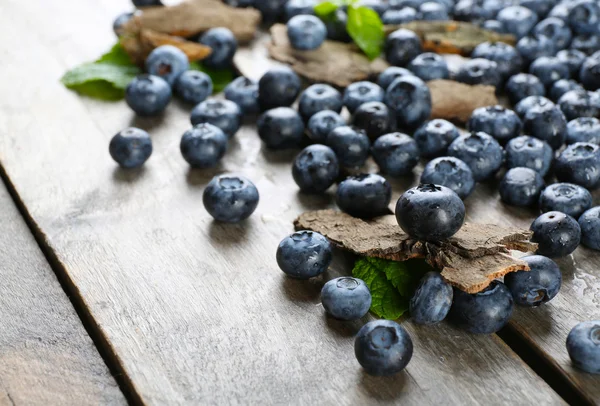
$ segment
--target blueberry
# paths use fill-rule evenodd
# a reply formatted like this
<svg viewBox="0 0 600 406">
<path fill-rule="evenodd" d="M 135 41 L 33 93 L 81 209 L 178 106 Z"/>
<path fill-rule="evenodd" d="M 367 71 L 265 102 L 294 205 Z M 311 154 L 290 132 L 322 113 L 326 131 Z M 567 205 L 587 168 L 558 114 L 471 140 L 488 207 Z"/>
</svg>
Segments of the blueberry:
<svg viewBox="0 0 600 406">
<path fill-rule="evenodd" d="M 259 201 L 259 192 L 253 183 L 245 177 L 225 174 L 216 176 L 208 184 L 203 193 L 203 202 L 204 206 L 210 215 L 216 220 L 221 222 L 234 223 L 247 219 L 255 210 Z"/>
<path fill-rule="evenodd" d="M 427 273 L 421 280 L 410 302 L 410 314 L 414 322 L 418 324 L 430 325 L 438 323 L 444 320 L 450 310 L 453 298 L 453 289 L 441 276 L 439 272 L 432 271 Z"/>
<path fill-rule="evenodd" d="M 555 45 L 552 40 L 544 36 L 526 36 L 517 41 L 516 48 L 523 58 L 526 64 L 529 64 L 536 59 L 543 56 L 553 56 L 556 52 Z"/>
<path fill-rule="evenodd" d="M 543 111 L 551 109 L 556 106 L 552 101 L 542 96 L 528 96 L 517 103 L 514 109 L 517 114 L 523 119 L 530 110 L 535 109 L 539 111 Z"/>
<path fill-rule="evenodd" d="M 467 128 L 472 132 L 477 132 L 481 131 L 492 136 L 501 142 L 505 142 L 520 135 L 522 128 L 522 123 L 517 114 L 513 111 L 496 104 L 495 106 L 482 107 L 474 110 L 468 122 Z"/>
<path fill-rule="evenodd" d="M 370 218 L 389 213 L 388 208 L 391 198 L 391 186 L 384 177 L 376 174 L 363 174 L 356 176 L 351 176 L 347 178 L 338 185 L 336 196 L 336 202 L 338 206 L 342 211 L 355 217 L 366 218 Z"/>
<path fill-rule="evenodd" d="M 579 225 L 575 219 L 564 213 L 556 211 L 550 211 L 539 216 L 532 224 L 530 228 L 533 233 L 531 241 L 538 243 L 538 247 L 537 254 L 554 258 L 566 256 L 570 254 L 576 249 L 580 242 L 581 234 L 581 230 Z"/>
<path fill-rule="evenodd" d="M 530 96 L 545 96 L 545 88 L 541 81 L 536 76 L 524 73 L 520 73 L 510 77 L 505 86 L 505 91 L 510 101 L 513 105 Z"/>
<path fill-rule="evenodd" d="M 309 193 L 323 193 L 334 183 L 338 176 L 339 172 L 339 165 L 337 157 L 332 149 L 324 145 L 316 144 L 307 147 L 298 154 L 294 161 L 292 168 L 292 173 L 294 180 L 302 192 Z"/>
<path fill-rule="evenodd" d="M 255 3 L 256 0 L 223 0 L 224 3 L 232 7 L 241 8 L 252 7 L 256 4 Z"/>
<path fill-rule="evenodd" d="M 571 77 L 576 78 L 578 77 L 581 66 L 586 57 L 586 54 L 578 50 L 574 49 L 568 49 L 557 52 L 556 57 L 563 63 L 568 66 L 570 71 Z"/>
<path fill-rule="evenodd" d="M 466 198 L 475 190 L 475 182 L 473 178 L 472 172 L 468 166 L 462 161 L 453 157 L 442 157 L 431 160 L 425 167 L 421 176 L 421 184 L 434 184 L 444 186 L 452 190 L 462 199 Z"/>
<path fill-rule="evenodd" d="M 405 68 L 397 67 L 392 66 L 386 69 L 379 75 L 377 84 L 383 89 L 386 90 L 392 82 L 401 77 L 406 76 L 415 76 L 412 72 Z"/>
<path fill-rule="evenodd" d="M 410 173 L 419 162 L 420 154 L 418 146 L 414 139 L 407 135 L 402 133 L 390 133 L 380 137 L 373 143 L 372 154 L 374 159 L 380 168 L 382 172 L 388 174 L 393 177 L 401 176 Z"/>
<path fill-rule="evenodd" d="M 580 323 L 572 329 L 567 338 L 566 344 L 569 355 L 574 365 L 578 368 L 586 372 L 593 374 L 600 374 L 600 321 L 588 321 Z"/>
<path fill-rule="evenodd" d="M 542 18 L 547 15 L 555 4 L 557 0 L 519 0 L 519 5 L 527 8 L 533 11 L 538 16 Z"/>
<path fill-rule="evenodd" d="M 326 312 L 333 317 L 337 319 L 348 321 L 360 319 L 367 314 L 370 308 L 372 300 L 371 294 L 365 282 L 359 279 L 348 277 L 341 277 L 328 281 L 323 287 L 321 293 L 321 302 Z"/>
<path fill-rule="evenodd" d="M 579 75 L 579 79 L 586 89 L 594 91 L 600 89 L 600 50 L 584 60 L 580 69 Z"/>
<path fill-rule="evenodd" d="M 113 23 L 113 29 L 114 33 L 118 36 L 121 36 L 123 33 L 123 27 L 126 23 L 130 21 L 134 14 L 133 12 L 127 12 L 121 14 L 117 16 Z"/>
<path fill-rule="evenodd" d="M 227 85 L 224 90 L 225 99 L 232 101 L 238 105 L 243 114 L 255 114 L 259 112 L 260 108 L 258 100 L 258 84 L 254 81 L 246 77 L 240 76 Z"/>
<path fill-rule="evenodd" d="M 528 35 L 537 23 L 538 21 L 538 17 L 536 13 L 527 8 L 520 6 L 511 6 L 501 9 L 496 18 L 497 20 L 503 23 L 505 32 L 512 34 L 519 39 Z"/>
<path fill-rule="evenodd" d="M 179 76 L 174 87 L 175 94 L 179 96 L 185 102 L 196 105 L 207 99 L 213 93 L 213 86 L 212 79 L 206 73 L 193 70 L 188 70 Z"/>
<path fill-rule="evenodd" d="M 455 125 L 443 119 L 435 119 L 425 123 L 415 131 L 414 138 L 418 146 L 422 156 L 426 158 L 430 158 L 440 156 L 446 154 L 447 148 L 454 140 L 461 135 Z"/>
<path fill-rule="evenodd" d="M 581 117 L 600 117 L 600 94 L 596 94 L 583 90 L 574 90 L 566 93 L 559 99 L 558 104 L 568 121 Z"/>
<path fill-rule="evenodd" d="M 593 117 L 581 117 L 570 121 L 567 125 L 567 144 L 573 144 L 579 142 L 585 142 L 600 145 L 600 120 Z"/>
<path fill-rule="evenodd" d="M 565 21 L 559 18 L 554 17 L 550 17 L 538 23 L 535 27 L 533 31 L 534 36 L 544 36 L 551 40 L 555 44 L 555 49 L 560 50 L 567 48 L 572 40 L 572 33 L 569 27 Z"/>
<path fill-rule="evenodd" d="M 442 21 L 449 20 L 449 16 L 448 11 L 446 7 L 438 3 L 434 2 L 424 2 L 419 8 L 419 12 L 421 16 L 421 20 L 426 21 Z"/>
<path fill-rule="evenodd" d="M 423 53 L 414 58 L 407 66 L 408 69 L 424 81 L 428 81 L 438 79 L 448 79 L 450 75 L 447 62 L 440 55 L 433 53 Z"/>
<path fill-rule="evenodd" d="M 192 167 L 203 168 L 215 167 L 225 154 L 227 147 L 227 137 L 220 128 L 208 123 L 203 123 L 195 126 L 183 134 L 180 145 L 181 152 L 184 158 Z"/>
<path fill-rule="evenodd" d="M 397 125 L 401 128 L 411 129 L 416 128 L 425 122 L 430 116 L 432 109 L 432 105 L 431 94 L 428 87 L 422 80 L 415 76 L 405 76 L 397 79 L 386 89 L 384 101 L 386 105 L 395 113 Z"/>
<path fill-rule="evenodd" d="M 337 127 L 346 126 L 346 121 L 336 112 L 329 110 L 324 110 L 313 115 L 308 122 L 307 127 L 309 136 L 314 142 L 324 143 L 328 134 Z"/>
<path fill-rule="evenodd" d="M 391 65 L 398 66 L 405 66 L 414 58 L 421 53 L 421 42 L 419 37 L 412 31 L 404 29 L 400 29 L 395 31 L 387 37 L 385 44 L 385 50 L 386 58 Z"/>
<path fill-rule="evenodd" d="M 342 167 L 351 168 L 362 166 L 366 161 L 369 155 L 370 141 L 366 134 L 363 130 L 349 126 L 341 126 L 333 129 L 326 138 L 326 144 L 334 150 Z"/>
<path fill-rule="evenodd" d="M 388 4 L 388 0 L 358 0 L 357 5 L 366 7 L 371 9 L 376 12 L 379 16 L 381 16 L 388 10 L 389 6 Z"/>
<path fill-rule="evenodd" d="M 508 170 L 499 185 L 499 190 L 502 201 L 510 205 L 524 207 L 531 206 L 537 203 L 541 192 L 545 184 L 541 175 L 532 169 L 524 167 L 517 167 Z"/>
<path fill-rule="evenodd" d="M 465 83 L 471 85 L 489 85 L 497 87 L 501 84 L 502 78 L 500 72 L 499 72 L 497 63 L 484 58 L 477 58 L 469 60 L 460 66 L 455 79 L 459 82 Z"/>
<path fill-rule="evenodd" d="M 454 19 L 458 21 L 465 21 L 473 23 L 480 23 L 486 20 L 496 17 L 497 12 L 498 11 L 492 8 L 487 8 L 482 0 L 459 0 L 454 7 L 453 11 Z"/>
<path fill-rule="evenodd" d="M 322 235 L 318 233 L 310 231 L 298 231 L 283 239 L 280 243 L 277 250 L 276 257 L 278 265 L 282 271 L 292 278 L 301 279 L 308 279 L 318 276 L 327 270 L 332 260 L 332 250 L 330 242 Z"/>
<path fill-rule="evenodd" d="M 538 77 L 543 84 L 548 88 L 552 86 L 555 81 L 562 79 L 570 79 L 570 71 L 567 65 L 563 64 L 558 58 L 552 57 L 542 56 L 533 61 L 529 69 L 530 73 Z"/>
<path fill-rule="evenodd" d="M 271 69 L 262 76 L 259 82 L 259 102 L 263 111 L 275 107 L 282 107 L 291 106 L 299 94 L 301 89 L 301 82 L 299 77 L 291 68 L 282 66 Z"/>
<path fill-rule="evenodd" d="M 534 106 L 527 111 L 523 120 L 524 128 L 524 132 L 536 138 L 546 141 L 553 149 L 558 149 L 565 143 L 567 134 L 567 122 L 565 117 L 561 110 L 556 106 L 544 107 Z"/>
<path fill-rule="evenodd" d="M 363 81 L 361 82 L 356 82 L 349 85 L 346 89 L 343 96 L 343 104 L 347 107 L 351 114 L 353 114 L 359 106 L 365 103 L 374 101 L 383 102 L 385 91 L 376 84 L 368 81 Z"/>
<path fill-rule="evenodd" d="M 497 20 L 487 20 L 483 22 L 482 27 L 483 29 L 494 32 L 501 33 L 505 33 L 503 23 Z M 477 56 L 480 57 L 482 56 Z"/>
<path fill-rule="evenodd" d="M 328 16 L 322 17 L 327 29 L 327 38 L 333 40 L 343 42 L 351 42 L 352 39 L 348 33 L 346 28 L 348 19 L 346 11 L 340 6 L 335 12 Z"/>
<path fill-rule="evenodd" d="M 189 62 L 185 53 L 175 46 L 169 45 L 164 45 L 156 48 L 150 53 L 145 62 L 145 66 L 146 70 L 149 74 L 161 77 L 169 83 L 169 85 L 173 85 L 180 75 L 189 69 Z"/>
<path fill-rule="evenodd" d="M 304 124 L 301 117 L 294 109 L 287 107 L 279 107 L 267 111 L 258 118 L 257 123 L 258 134 L 267 147 L 273 149 L 282 149 L 295 148 L 301 143 L 304 132 Z"/>
<path fill-rule="evenodd" d="M 384 103 L 375 101 L 362 104 L 355 112 L 353 118 L 353 125 L 365 131 L 368 137 L 373 141 L 382 135 L 390 132 L 394 130 L 396 126 L 395 121 L 395 116 Z"/>
<path fill-rule="evenodd" d="M 161 1 L 159 0 L 132 0 L 133 3 L 135 7 L 142 7 L 157 6 L 161 6 L 163 5 Z"/>
<path fill-rule="evenodd" d="M 506 146 L 506 161 L 508 169 L 523 167 L 529 168 L 539 173 L 542 177 L 546 176 L 550 169 L 554 156 L 554 152 L 550 145 L 546 142 L 530 136 L 520 136 L 509 141 Z"/>
<path fill-rule="evenodd" d="M 595 0 L 578 0 L 571 6 L 568 21 L 574 32 L 578 34 L 596 34 L 600 32 L 600 4 Z"/>
<path fill-rule="evenodd" d="M 380 376 L 389 376 L 401 372 L 408 364 L 412 358 L 413 350 L 413 344 L 409 335 L 403 327 L 393 321 L 387 320 L 375 320 L 364 325 L 359 331 L 355 339 L 355 355 L 359 363 L 369 375 Z"/>
<path fill-rule="evenodd" d="M 291 46 L 296 49 L 305 51 L 310 50 L 314 50 L 320 47 L 326 39 L 327 33 L 327 29 L 325 25 L 318 17 L 311 15 L 297 15 L 289 20 L 287 24 L 287 33 Z"/>
<path fill-rule="evenodd" d="M 574 36 L 570 46 L 570 49 L 579 51 L 585 53 L 586 55 L 590 55 L 599 50 L 600 50 L 600 35 L 596 34 L 581 34 L 583 35 Z"/>
<path fill-rule="evenodd" d="M 111 140 L 109 146 L 109 151 L 112 158 L 123 168 L 137 168 L 143 165 L 151 155 L 153 149 L 152 142 L 148 133 L 142 129 L 131 127 L 118 132 Z"/>
<path fill-rule="evenodd" d="M 574 80 L 566 79 L 560 79 L 552 84 L 550 92 L 550 97 L 554 102 L 558 102 L 559 98 L 569 91 L 574 90 L 583 90 L 581 84 Z"/>
<path fill-rule="evenodd" d="M 253 6 L 257 8 L 261 13 L 262 17 L 262 21 L 266 24 L 271 24 L 275 22 L 281 18 L 284 14 L 285 5 L 289 0 L 255 0 Z"/>
<path fill-rule="evenodd" d="M 594 189 L 600 187 L 600 146 L 589 143 L 578 142 L 570 145 L 557 157 L 555 165 L 555 174 L 559 181 L 574 183 L 582 186 L 588 189 Z"/>
<path fill-rule="evenodd" d="M 315 15 L 314 8 L 318 3 L 318 0 L 288 0 L 284 7 L 284 13 L 285 21 L 288 21 L 292 18 L 299 15 Z"/>
<path fill-rule="evenodd" d="M 510 291 L 516 304 L 524 306 L 535 307 L 539 306 L 553 299 L 559 292 L 562 281 L 562 274 L 557 264 L 552 260 L 544 256 L 536 255 L 532 255 L 521 258 L 530 266 L 530 271 L 520 271 L 507 274 L 504 279 L 504 283 Z"/>
<path fill-rule="evenodd" d="M 136 77 L 128 84 L 125 93 L 125 99 L 128 105 L 137 115 L 144 116 L 154 116 L 160 114 L 165 110 L 171 99 L 171 89 L 169 85 L 165 80 L 158 76 L 144 74 Z"/>
<path fill-rule="evenodd" d="M 520 72 L 523 65 L 523 59 L 514 47 L 502 42 L 484 42 L 475 47 L 471 55 L 472 58 L 480 58 L 487 59 L 496 63 L 498 71 L 504 80 L 509 77 Z"/>
<path fill-rule="evenodd" d="M 448 147 L 448 155 L 462 160 L 468 165 L 473 173 L 473 177 L 477 182 L 485 180 L 495 175 L 502 165 L 504 158 L 504 152 L 502 148 L 494 138 L 487 134 L 482 132 L 461 135 Z"/>
<path fill-rule="evenodd" d="M 224 69 L 232 66 L 234 56 L 238 47 L 238 42 L 231 30 L 223 27 L 212 28 L 207 31 L 200 37 L 199 42 L 211 48 L 212 52 L 209 56 L 202 61 L 205 66 L 216 69 Z"/>
<path fill-rule="evenodd" d="M 219 128 L 230 138 L 234 136 L 241 126 L 242 114 L 238 105 L 231 101 L 227 100 L 208 99 L 197 105 L 191 112 L 191 122 L 193 126 L 203 123 L 209 123 Z"/>
<path fill-rule="evenodd" d="M 299 101 L 299 111 L 301 115 L 305 120 L 309 120 L 314 114 L 324 110 L 331 110 L 337 113 L 341 112 L 343 106 L 342 95 L 334 88 L 326 84 L 316 84 L 307 88 L 301 93 Z"/>
<path fill-rule="evenodd" d="M 600 250 L 600 205 L 587 210 L 581 215 L 578 222 L 581 228 L 582 235 L 581 242 L 589 248 L 596 250 Z"/>
<path fill-rule="evenodd" d="M 570 11 L 570 3 L 564 2 L 559 2 L 561 3 L 555 5 L 550 11 L 548 14 L 548 17 L 554 17 L 559 18 L 567 22 Z"/>
<path fill-rule="evenodd" d="M 392 9 L 388 10 L 383 14 L 382 19 L 383 24 L 388 25 L 398 25 L 408 23 L 412 21 L 418 20 L 420 16 L 417 11 L 413 8 L 409 7 L 405 7 L 401 9 Z"/>
<path fill-rule="evenodd" d="M 435 241 L 445 240 L 456 234 L 463 225 L 465 217 L 465 207 L 460 197 L 452 190 L 444 186 L 429 184 L 422 184 L 405 192 L 397 202 L 395 214 L 398 224 L 407 234 L 420 240 Z"/>
<path fill-rule="evenodd" d="M 576 219 L 592 206 L 592 196 L 590 192 L 581 186 L 569 183 L 555 183 L 545 188 L 540 196 L 539 204 L 540 210 L 544 213 L 555 211 L 564 213 Z"/>
</svg>

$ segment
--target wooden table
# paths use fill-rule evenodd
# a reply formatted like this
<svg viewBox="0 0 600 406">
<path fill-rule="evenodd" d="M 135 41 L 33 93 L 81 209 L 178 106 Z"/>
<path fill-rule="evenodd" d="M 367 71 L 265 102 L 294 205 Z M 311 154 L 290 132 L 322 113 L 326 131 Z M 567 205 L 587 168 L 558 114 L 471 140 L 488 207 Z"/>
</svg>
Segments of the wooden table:
<svg viewBox="0 0 600 406">
<path fill-rule="evenodd" d="M 512 322 L 498 335 L 472 336 L 445 323 L 427 328 L 402 320 L 415 342 L 415 354 L 406 371 L 391 378 L 373 378 L 362 372 L 353 355 L 353 335 L 367 319 L 346 324 L 325 317 L 319 301 L 319 290 L 327 279 L 349 272 L 353 259 L 340 253 L 328 273 L 309 282 L 287 280 L 274 262 L 277 243 L 293 230 L 292 220 L 304 210 L 334 207 L 332 192 L 320 197 L 301 195 L 291 179 L 290 161 L 298 151 L 275 152 L 264 149 L 250 122 L 236 135 L 222 164 L 213 170 L 190 170 L 179 153 L 179 139 L 189 125 L 189 107 L 174 102 L 162 118 L 137 119 L 123 103 L 106 103 L 83 98 L 63 88 L 58 79 L 70 67 L 92 59 L 115 42 L 109 23 L 124 8 L 122 0 L 38 1 L 4 0 L 0 6 L 1 43 L 0 158 L 3 178 L 29 226 L 29 230 L 4 189 L 0 188 L 3 211 L 0 215 L 1 288 L 0 303 L 0 404 L 202 404 L 523 404 L 600 403 L 600 377 L 579 372 L 572 367 L 564 346 L 567 333 L 580 320 L 600 319 L 600 254 L 581 248 L 560 263 L 565 278 L 561 293 L 553 302 L 538 309 L 517 308 Z M 235 171 L 253 179 L 262 194 L 258 209 L 250 219 L 236 226 L 214 223 L 201 204 L 202 187 L 216 174 Z M 115 132 L 132 124 L 150 130 L 155 152 L 144 168 L 133 172 L 118 169 L 108 155 L 108 142 Z M 468 220 L 528 227 L 535 212 L 503 206 L 497 195 L 495 183 L 481 184 L 467 202 Z M 395 196 L 418 181 L 416 176 L 393 181 Z M 256 74 L 265 66 L 255 63 Z"/>
</svg>

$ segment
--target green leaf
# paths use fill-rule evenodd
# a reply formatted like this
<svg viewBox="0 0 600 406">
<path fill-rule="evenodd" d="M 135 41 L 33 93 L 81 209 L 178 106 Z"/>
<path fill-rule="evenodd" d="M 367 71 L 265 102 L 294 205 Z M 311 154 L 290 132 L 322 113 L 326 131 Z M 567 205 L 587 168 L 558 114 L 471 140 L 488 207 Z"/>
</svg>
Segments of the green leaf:
<svg viewBox="0 0 600 406">
<path fill-rule="evenodd" d="M 196 70 L 201 71 L 205 73 L 210 76 L 213 83 L 213 92 L 216 93 L 223 91 L 226 86 L 233 81 L 235 75 L 231 68 L 225 69 L 215 69 L 209 68 L 197 62 L 190 63 L 190 70 Z"/>
<path fill-rule="evenodd" d="M 332 14 L 338 9 L 339 5 L 337 2 L 331 1 L 325 1 L 315 6 L 314 9 L 316 15 L 321 18 L 326 18 L 330 16 Z"/>
<path fill-rule="evenodd" d="M 359 7 L 352 5 L 348 10 L 347 31 L 359 48 L 372 60 L 376 58 L 381 54 L 385 40 L 384 27 L 379 15 L 373 10 L 367 7 L 359 6 Z"/>
</svg>

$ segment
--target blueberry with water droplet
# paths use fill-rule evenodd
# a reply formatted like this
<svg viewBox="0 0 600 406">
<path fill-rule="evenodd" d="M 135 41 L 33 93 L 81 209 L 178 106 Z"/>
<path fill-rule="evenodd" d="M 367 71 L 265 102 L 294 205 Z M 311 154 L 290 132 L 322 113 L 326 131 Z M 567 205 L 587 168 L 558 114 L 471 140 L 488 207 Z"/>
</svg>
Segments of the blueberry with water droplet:
<svg viewBox="0 0 600 406">
<path fill-rule="evenodd" d="M 600 206 L 597 206 L 584 212 L 580 217 L 578 221 L 582 231 L 582 243 L 589 248 L 600 251 Z"/>
<path fill-rule="evenodd" d="M 453 299 L 453 289 L 441 276 L 439 272 L 432 271 L 426 274 L 421 280 L 410 302 L 410 313 L 413 321 L 419 324 L 424 324 L 428 325 L 438 323 L 445 319 L 451 307 Z"/>
<path fill-rule="evenodd" d="M 235 223 L 247 219 L 255 210 L 259 201 L 259 193 L 255 185 L 248 179 L 241 176 L 228 174 L 215 176 L 207 186 L 203 193 L 203 202 L 204 206 L 208 212 L 215 220 L 230 223 Z"/>
<path fill-rule="evenodd" d="M 569 355 L 574 365 L 578 368 L 586 372 L 594 374 L 600 374 L 600 321 L 588 321 L 580 323 L 574 327 L 568 335 L 566 344 Z"/>
<path fill-rule="evenodd" d="M 544 256 L 536 255 L 520 258 L 530 266 L 530 271 L 519 271 L 507 274 L 504 279 L 504 282 L 512 294 L 515 303 L 523 306 L 536 307 L 541 305 L 551 300 L 558 294 L 561 287 L 562 279 L 562 274 L 557 264 L 552 260 Z"/>
<path fill-rule="evenodd" d="M 281 270 L 289 276 L 298 279 L 308 279 L 322 274 L 329 266 L 332 260 L 332 250 L 331 245 L 327 239 L 322 235 L 318 233 L 310 231 L 298 231 L 283 239 L 279 244 L 276 255 L 277 262 Z"/>
<path fill-rule="evenodd" d="M 574 183 L 590 189 L 594 189 L 600 187 L 600 146 L 589 143 L 578 142 L 567 147 L 557 158 L 555 162 L 555 175 L 559 181 L 564 182 Z"/>
<path fill-rule="evenodd" d="M 519 167 L 524 167 L 532 169 L 539 173 L 543 177 L 548 173 L 552 164 L 554 157 L 554 152 L 550 145 L 546 142 L 530 136 L 520 136 L 509 141 L 505 147 L 506 153 L 506 163 L 508 169 Z"/>
<path fill-rule="evenodd" d="M 464 162 L 457 158 L 451 157 L 441 157 L 431 160 L 425 167 L 421 176 L 421 183 L 435 184 L 447 187 L 451 189 L 462 199 L 466 198 L 475 190 L 475 182 L 473 178 L 472 172 L 468 166 Z"/>
<path fill-rule="evenodd" d="M 350 277 L 340 277 L 329 281 L 323 287 L 321 293 L 321 302 L 326 312 L 334 318 L 347 321 L 360 319 L 367 314 L 371 306 L 372 298 L 370 291 L 365 282 L 359 279 Z"/>
<path fill-rule="evenodd" d="M 391 198 L 391 186 L 384 177 L 376 174 L 363 174 L 356 176 L 351 176 L 347 178 L 338 185 L 336 196 L 336 202 L 338 206 L 342 211 L 355 217 L 366 218 L 370 218 L 382 215 L 388 213 L 388 208 Z"/>
<path fill-rule="evenodd" d="M 400 372 L 406 367 L 412 358 L 413 350 L 413 343 L 407 331 L 396 322 L 388 320 L 376 320 L 365 324 L 359 331 L 354 342 L 355 356 L 360 364 L 369 375 L 380 376 L 389 376 Z"/>
<path fill-rule="evenodd" d="M 332 149 L 323 145 L 316 144 L 306 147 L 295 159 L 292 168 L 292 173 L 294 180 L 302 192 L 311 193 L 323 193 L 334 183 L 338 176 L 339 172 L 339 165 L 337 157 Z"/>
<path fill-rule="evenodd" d="M 530 228 L 533 233 L 531 241 L 538 243 L 538 247 L 537 254 L 553 258 L 563 257 L 571 254 L 578 247 L 581 237 L 581 230 L 577 221 L 570 216 L 560 212 L 552 211 L 543 214 L 536 219 L 532 224 Z"/>
<path fill-rule="evenodd" d="M 541 175 L 532 169 L 523 167 L 519 167 L 508 170 L 499 185 L 499 190 L 502 201 L 510 205 L 524 207 L 531 206 L 537 202 L 540 194 L 544 186 L 544 181 Z"/>
<path fill-rule="evenodd" d="M 545 188 L 540 196 L 539 205 L 540 209 L 543 213 L 552 211 L 556 211 L 564 213 L 576 219 L 577 219 L 587 210 L 592 206 L 592 196 L 590 192 L 581 186 L 569 183 L 555 183 Z"/>
</svg>

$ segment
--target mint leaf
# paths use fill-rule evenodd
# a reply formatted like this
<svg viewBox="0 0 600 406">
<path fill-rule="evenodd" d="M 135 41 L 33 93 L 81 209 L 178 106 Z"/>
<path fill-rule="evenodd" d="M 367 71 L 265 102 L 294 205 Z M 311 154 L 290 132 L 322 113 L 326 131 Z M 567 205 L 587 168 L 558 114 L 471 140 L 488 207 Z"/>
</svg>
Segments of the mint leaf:
<svg viewBox="0 0 600 406">
<path fill-rule="evenodd" d="M 325 1 L 315 6 L 314 9 L 316 15 L 321 18 L 326 18 L 330 16 L 332 14 L 338 9 L 339 5 L 337 2 L 329 1 Z"/>
<path fill-rule="evenodd" d="M 385 40 L 384 27 L 379 15 L 373 10 L 367 7 L 353 5 L 348 8 L 347 31 L 359 48 L 372 60 L 376 58 L 381 54 Z"/>
<path fill-rule="evenodd" d="M 216 93 L 223 91 L 226 86 L 233 81 L 235 75 L 231 68 L 225 69 L 215 69 L 209 68 L 198 62 L 190 62 L 190 70 L 196 70 L 201 71 L 205 73 L 210 76 L 213 83 L 213 92 Z"/>
</svg>

